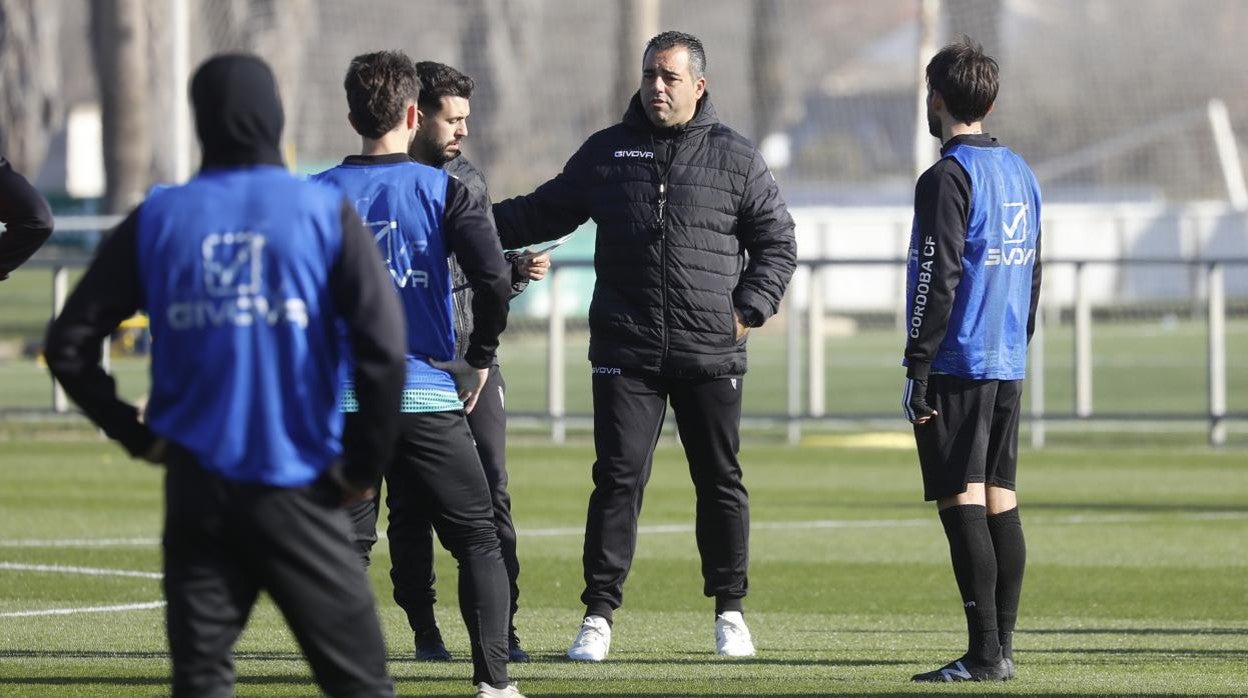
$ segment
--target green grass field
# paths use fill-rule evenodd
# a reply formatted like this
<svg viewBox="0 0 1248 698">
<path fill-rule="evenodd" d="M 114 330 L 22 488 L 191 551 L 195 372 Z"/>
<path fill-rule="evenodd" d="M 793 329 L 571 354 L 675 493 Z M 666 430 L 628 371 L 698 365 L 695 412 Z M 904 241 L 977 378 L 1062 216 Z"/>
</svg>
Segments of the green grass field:
<svg viewBox="0 0 1248 698">
<path fill-rule="evenodd" d="M 600 665 L 578 665 L 560 659 L 579 622 L 580 549 L 592 451 L 585 443 L 556 447 L 528 437 L 512 445 L 509 464 L 523 568 L 519 632 L 537 661 L 513 667 L 513 675 L 530 696 L 887 695 L 962 692 L 1029 695 L 1244 695 L 1248 690 L 1248 459 L 1244 451 L 1120 445 L 1074 450 L 1023 451 L 1020 484 L 1030 557 L 1017 643 L 1018 680 L 1006 684 L 950 688 L 910 685 L 907 677 L 953 658 L 964 643 L 962 615 L 941 530 L 931 506 L 922 503 L 914 455 L 901 434 L 880 438 L 898 448 L 789 447 L 747 438 L 742 454 L 753 503 L 751 587 L 747 613 L 760 653 L 750 660 L 724 660 L 713 656 L 712 604 L 702 596 L 692 525 L 692 491 L 679 449 L 661 446 L 646 499 L 638 555 L 617 620 L 610 660 Z M 78 426 L 33 426 L 10 429 L 0 444 L 0 693 L 6 696 L 165 695 L 168 667 L 160 608 L 82 611 L 159 602 L 160 471 L 128 460 L 120 450 Z M 390 599 L 384 545 L 371 572 L 401 695 L 470 695 L 467 638 L 456 613 L 453 561 L 442 552 L 439 616 L 456 661 L 445 666 L 415 663 L 403 616 Z M 240 696 L 301 696 L 315 693 L 308 671 L 273 607 L 261 603 L 237 650 Z"/>
</svg>

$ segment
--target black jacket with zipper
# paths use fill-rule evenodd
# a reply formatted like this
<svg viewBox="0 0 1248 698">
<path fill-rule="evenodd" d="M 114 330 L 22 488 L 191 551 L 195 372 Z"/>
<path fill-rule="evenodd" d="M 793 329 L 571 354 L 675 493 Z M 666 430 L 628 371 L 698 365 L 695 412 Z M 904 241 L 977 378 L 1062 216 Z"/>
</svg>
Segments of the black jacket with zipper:
<svg viewBox="0 0 1248 698">
<path fill-rule="evenodd" d="M 456 256 L 452 253 L 449 260 L 451 274 L 454 330 L 455 334 L 455 357 L 464 358 L 468 348 L 468 341 L 474 327 L 472 309 L 473 290 Z M 478 168 L 461 155 L 442 166 L 445 171 L 464 185 L 472 197 L 480 201 L 489 214 L 491 201 L 486 180 Z M 504 255 L 511 266 L 512 290 L 512 299 L 527 288 L 529 280 L 523 269 L 520 251 L 504 251 Z M 498 366 L 497 356 L 492 364 Z M 490 215 L 491 224 L 494 218 Z"/>
<path fill-rule="evenodd" d="M 595 257 L 596 282 L 589 312 L 591 334 L 589 356 L 592 365 L 678 378 L 696 378 L 743 374 L 747 370 L 745 339 L 737 341 L 734 309 L 755 327 L 775 313 L 796 265 L 794 226 L 773 176 L 750 141 L 719 122 L 707 93 L 690 122 L 673 130 L 654 127 L 635 94 L 621 123 L 592 135 L 565 165 L 563 172 L 528 195 L 494 204 L 494 214 L 504 248 L 517 248 L 564 236 L 592 217 L 597 226 Z"/>
</svg>

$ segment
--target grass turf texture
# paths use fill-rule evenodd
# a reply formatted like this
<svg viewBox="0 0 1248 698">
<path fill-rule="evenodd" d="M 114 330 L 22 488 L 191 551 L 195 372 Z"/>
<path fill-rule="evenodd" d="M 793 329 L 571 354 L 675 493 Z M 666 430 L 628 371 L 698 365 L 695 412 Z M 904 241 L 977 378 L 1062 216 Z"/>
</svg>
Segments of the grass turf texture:
<svg viewBox="0 0 1248 698">
<path fill-rule="evenodd" d="M 559 447 L 522 439 L 510 449 L 511 482 L 523 569 L 519 632 L 537 661 L 511 670 L 528 695 L 607 696 L 920 694 L 952 690 L 1030 695 L 1242 695 L 1248 688 L 1248 466 L 1245 453 L 1162 447 L 1023 451 L 1020 481 L 1030 559 L 1017 644 L 1018 681 L 948 689 L 908 684 L 910 674 L 934 668 L 961 653 L 963 618 L 941 530 L 931 506 L 920 503 L 918 468 L 907 448 L 782 447 L 747 439 L 742 453 L 753 504 L 751 591 L 746 611 L 760 654 L 744 661 L 714 658 L 712 604 L 702 596 L 692 525 L 692 492 L 679 448 L 661 446 L 646 497 L 638 555 L 615 626 L 611 657 L 601 665 L 574 664 L 560 659 L 579 622 L 580 546 L 592 451 L 585 443 Z M 21 617 L 16 612 L 142 603 L 160 600 L 157 579 L 30 571 L 14 565 L 69 566 L 150 572 L 159 571 L 160 471 L 135 462 L 85 430 L 61 429 L 46 438 L 29 431 L 0 445 L 0 693 L 7 695 L 160 695 L 168 691 L 161 609 Z M 454 562 L 440 550 L 439 617 L 455 663 L 416 664 L 403 616 L 391 600 L 384 544 L 371 571 L 390 650 L 392 671 L 402 695 L 470 695 L 467 639 L 455 606 Z M 240 696 L 297 696 L 315 692 L 307 669 L 275 609 L 266 601 L 259 606 L 237 649 Z M 122 541 L 111 545 L 56 543 L 76 539 Z"/>
</svg>

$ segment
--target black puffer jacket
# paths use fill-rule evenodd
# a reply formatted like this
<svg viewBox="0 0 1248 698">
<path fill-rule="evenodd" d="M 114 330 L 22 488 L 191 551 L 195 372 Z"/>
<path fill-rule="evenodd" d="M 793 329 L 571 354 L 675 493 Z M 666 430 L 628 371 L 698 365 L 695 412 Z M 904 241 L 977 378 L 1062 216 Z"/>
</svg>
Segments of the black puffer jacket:
<svg viewBox="0 0 1248 698">
<path fill-rule="evenodd" d="M 531 194 L 494 204 L 494 213 L 504 248 L 516 248 L 564 236 L 591 217 L 597 224 L 595 263 L 597 279 L 589 314 L 591 333 L 589 359 L 595 365 L 676 377 L 708 377 L 743 374 L 746 369 L 745 341 L 736 341 L 734 308 L 754 326 L 774 314 L 795 268 L 796 248 L 793 223 L 773 177 L 751 142 L 719 122 L 707 93 L 700 101 L 694 118 L 682 128 L 661 130 L 651 124 L 635 94 L 621 123 L 592 135 L 565 165 L 564 171 Z"/>
</svg>

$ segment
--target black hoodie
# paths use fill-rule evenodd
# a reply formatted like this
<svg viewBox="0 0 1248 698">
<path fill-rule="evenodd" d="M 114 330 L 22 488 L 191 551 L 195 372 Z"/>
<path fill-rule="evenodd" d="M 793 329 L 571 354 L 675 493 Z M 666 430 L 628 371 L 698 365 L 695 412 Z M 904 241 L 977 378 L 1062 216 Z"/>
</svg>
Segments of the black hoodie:
<svg viewBox="0 0 1248 698">
<path fill-rule="evenodd" d="M 335 308 L 349 332 L 356 361 L 355 384 L 361 410 L 349 417 L 343 439 L 346 478 L 362 485 L 374 483 L 392 452 L 397 433 L 397 410 L 403 378 L 404 329 L 402 313 L 388 277 L 377 272 L 383 264 L 371 235 L 346 199 L 341 204 L 342 245 L 337 258 L 325 260 L 331 267 L 328 281 Z M 137 262 L 139 207 L 134 209 L 101 245 L 98 254 L 47 334 L 45 352 L 49 368 L 87 415 L 135 457 L 147 453 L 157 437 L 138 419 L 136 408 L 118 398 L 114 381 L 99 367 L 101 341 L 122 321 L 143 308 L 142 285 Z M 281 165 L 279 145 L 283 119 L 282 109 L 272 72 L 260 58 L 246 55 L 221 55 L 208 60 L 197 71 L 190 87 L 205 169 Z M 230 206 L 235 202 L 223 198 L 219 205 Z"/>
</svg>

